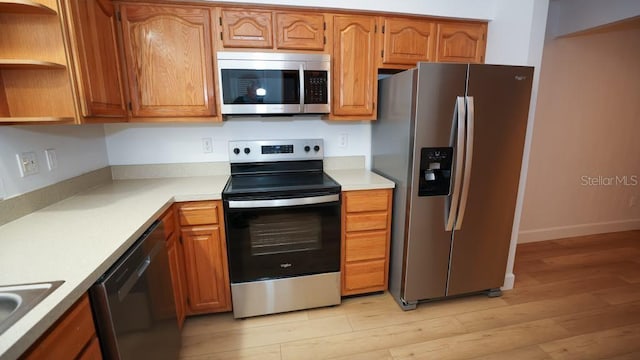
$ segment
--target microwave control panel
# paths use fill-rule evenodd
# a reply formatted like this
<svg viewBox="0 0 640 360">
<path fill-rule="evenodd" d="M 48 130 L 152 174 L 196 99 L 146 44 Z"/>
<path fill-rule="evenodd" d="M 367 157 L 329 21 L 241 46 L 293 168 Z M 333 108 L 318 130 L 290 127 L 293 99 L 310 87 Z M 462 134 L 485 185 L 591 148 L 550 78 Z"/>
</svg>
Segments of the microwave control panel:
<svg viewBox="0 0 640 360">
<path fill-rule="evenodd" d="M 305 104 L 328 104 L 328 72 L 326 71 L 304 70 L 304 82 Z"/>
</svg>

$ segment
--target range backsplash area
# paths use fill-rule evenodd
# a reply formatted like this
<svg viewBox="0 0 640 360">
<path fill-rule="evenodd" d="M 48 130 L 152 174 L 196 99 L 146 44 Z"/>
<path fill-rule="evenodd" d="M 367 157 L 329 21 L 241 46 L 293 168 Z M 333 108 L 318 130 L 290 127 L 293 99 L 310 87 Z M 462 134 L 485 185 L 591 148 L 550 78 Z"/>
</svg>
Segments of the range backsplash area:
<svg viewBox="0 0 640 360">
<path fill-rule="evenodd" d="M 371 125 L 369 121 L 341 122 L 324 121 L 317 116 L 275 117 L 248 117 L 244 118 L 236 117 L 221 123 L 209 124 L 105 124 L 105 136 L 108 155 L 110 165 L 150 164 L 228 161 L 228 140 L 234 140 L 313 138 L 323 138 L 325 146 L 325 157 L 350 156 L 365 156 L 365 163 L 369 164 Z"/>
</svg>

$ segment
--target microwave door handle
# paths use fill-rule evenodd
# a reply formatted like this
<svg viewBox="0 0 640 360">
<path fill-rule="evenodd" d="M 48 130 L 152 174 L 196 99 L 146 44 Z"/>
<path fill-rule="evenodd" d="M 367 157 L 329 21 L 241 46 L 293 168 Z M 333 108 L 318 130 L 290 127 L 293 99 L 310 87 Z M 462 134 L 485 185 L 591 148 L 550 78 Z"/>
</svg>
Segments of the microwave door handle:
<svg viewBox="0 0 640 360">
<path fill-rule="evenodd" d="M 300 86 L 300 113 L 304 113 L 305 95 L 305 87 L 304 68 L 304 64 L 301 63 L 299 66 Z"/>
</svg>

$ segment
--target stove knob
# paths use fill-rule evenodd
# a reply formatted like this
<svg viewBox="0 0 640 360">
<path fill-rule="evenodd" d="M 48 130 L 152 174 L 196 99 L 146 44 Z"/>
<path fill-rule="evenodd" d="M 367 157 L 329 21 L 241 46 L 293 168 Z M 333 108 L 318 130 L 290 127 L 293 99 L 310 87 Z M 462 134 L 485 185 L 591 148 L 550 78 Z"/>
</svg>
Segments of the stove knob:
<svg viewBox="0 0 640 360">
<path fill-rule="evenodd" d="M 233 153 L 237 155 L 240 153 L 240 149 L 236 147 L 236 148 L 233 149 Z"/>
<path fill-rule="evenodd" d="M 305 152 L 309 152 L 310 150 L 310 146 L 305 146 L 304 149 Z"/>
<path fill-rule="evenodd" d="M 247 154 L 249 154 L 251 150 L 249 149 L 251 148 L 245 147 L 244 149 L 244 153 Z"/>
<path fill-rule="evenodd" d="M 314 147 L 314 151 L 317 152 L 320 150 L 320 146 L 319 145 L 315 145 Z"/>
</svg>

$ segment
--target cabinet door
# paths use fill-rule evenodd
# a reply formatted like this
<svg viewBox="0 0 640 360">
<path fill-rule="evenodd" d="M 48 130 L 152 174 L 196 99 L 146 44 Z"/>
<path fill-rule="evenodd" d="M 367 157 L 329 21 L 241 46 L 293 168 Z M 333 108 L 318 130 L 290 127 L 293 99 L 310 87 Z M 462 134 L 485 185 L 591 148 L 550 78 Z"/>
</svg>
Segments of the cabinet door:
<svg viewBox="0 0 640 360">
<path fill-rule="evenodd" d="M 117 21 L 113 4 L 109 1 L 103 0 L 69 0 L 67 3 L 70 15 L 73 54 L 79 68 L 77 72 L 78 77 L 82 111 L 83 117 L 112 117 L 111 121 L 126 120 L 127 113 L 121 76 L 120 59 L 118 51 L 116 25 Z"/>
<path fill-rule="evenodd" d="M 179 250 L 181 245 L 178 241 L 179 234 L 176 231 L 168 240 L 167 247 L 169 262 L 169 267 L 174 294 L 174 297 L 179 328 L 182 328 L 186 314 L 185 303 L 185 285 L 183 282 L 184 264 L 182 258 L 182 254 Z"/>
<path fill-rule="evenodd" d="M 220 15 L 220 23 L 222 27 L 222 47 L 227 48 L 273 48 L 272 33 L 272 16 L 270 11 L 247 11 L 235 9 L 222 9 Z"/>
<path fill-rule="evenodd" d="M 275 17 L 276 49 L 301 50 L 312 50 L 323 51 L 326 40 L 324 32 L 325 26 L 324 16 L 321 14 L 310 14 L 282 12 L 276 12 Z"/>
<path fill-rule="evenodd" d="M 383 47 L 381 55 L 382 62 L 382 66 L 391 64 L 406 65 L 413 68 L 419 61 L 433 61 L 434 57 L 435 39 L 435 24 L 431 21 L 396 18 L 385 18 L 383 21 Z"/>
<path fill-rule="evenodd" d="M 218 225 L 186 227 L 181 230 L 185 256 L 189 313 L 194 314 L 231 310 L 231 301 L 226 253 L 226 244 L 221 229 Z"/>
<path fill-rule="evenodd" d="M 71 359 L 82 358 L 101 359 L 101 353 L 95 353 L 95 349 L 87 349 L 87 345 L 92 346 L 97 342 L 95 327 L 88 295 L 84 294 L 66 313 L 43 334 L 20 358 L 24 360 L 49 359 Z M 83 348 L 85 352 L 89 351 L 88 355 L 83 354 Z"/>
<path fill-rule="evenodd" d="M 436 61 L 443 62 L 451 62 L 480 63 L 484 62 L 484 55 L 486 44 L 486 38 L 487 26 L 483 23 L 441 23 L 437 25 L 437 52 Z"/>
<path fill-rule="evenodd" d="M 375 99 L 377 95 L 377 69 L 374 63 L 376 18 L 371 16 L 334 16 L 334 25 L 333 44 L 334 48 L 333 57 L 333 96 L 332 115 L 339 120 L 341 116 L 345 119 L 376 119 Z"/>
<path fill-rule="evenodd" d="M 122 6 L 121 11 L 126 62 L 133 116 L 138 117 L 215 116 L 214 90 L 210 24 L 210 14 L 207 8 L 171 6 L 141 5 L 126 4 Z"/>
</svg>

